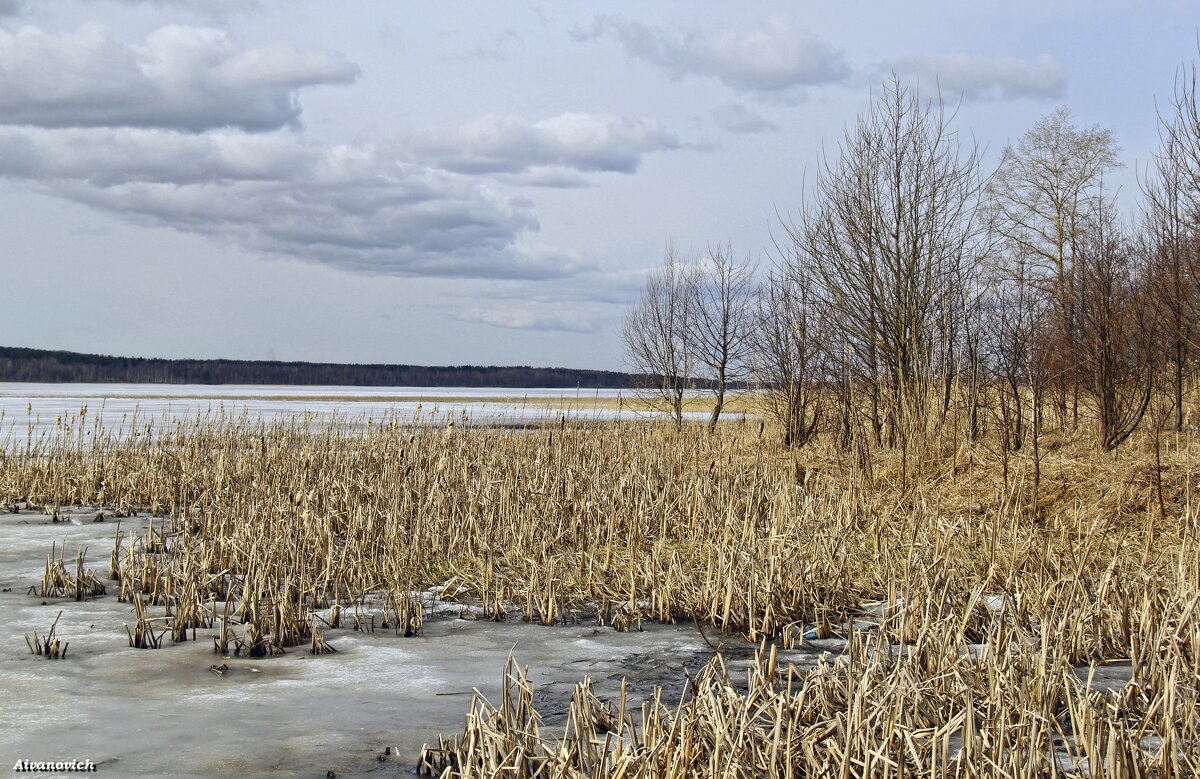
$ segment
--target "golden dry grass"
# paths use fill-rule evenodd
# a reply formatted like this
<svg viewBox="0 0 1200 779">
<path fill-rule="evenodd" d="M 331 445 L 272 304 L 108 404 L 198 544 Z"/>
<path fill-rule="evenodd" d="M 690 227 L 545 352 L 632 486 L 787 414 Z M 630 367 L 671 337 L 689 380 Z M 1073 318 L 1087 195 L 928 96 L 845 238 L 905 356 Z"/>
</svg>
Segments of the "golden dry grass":
<svg viewBox="0 0 1200 779">
<path fill-rule="evenodd" d="M 425 754 L 426 769 L 448 776 L 698 776 L 1050 776 L 1086 765 L 1104 776 L 1195 776 L 1200 766 L 1200 528 L 1191 494 L 1200 446 L 1188 436 L 1163 438 L 1161 482 L 1147 435 L 1112 456 L 1095 453 L 1082 440 L 1063 440 L 1046 451 L 1040 505 L 1031 506 L 1027 455 L 1014 458 L 1008 490 L 1000 484 L 998 455 L 986 445 L 934 439 L 900 468 L 896 453 L 875 454 L 867 472 L 827 444 L 793 454 L 777 449 L 772 431 L 755 421 L 724 426 L 716 434 L 655 424 L 555 425 L 525 433 L 389 425 L 307 431 L 283 424 L 247 426 L 216 417 L 170 430 L 81 446 L 73 435 L 7 447 L 0 456 L 0 499 L 44 505 L 106 505 L 121 513 L 144 507 L 165 516 L 143 536 L 118 535 L 109 569 L 136 612 L 129 643 L 142 647 L 212 635 L 216 651 L 273 654 L 294 646 L 327 652 L 326 631 L 337 627 L 419 633 L 425 613 L 418 592 L 439 584 L 446 595 L 481 604 L 486 616 L 544 623 L 589 619 L 621 629 L 639 620 L 694 620 L 763 644 L 759 665 L 746 684 L 734 684 L 717 660 L 677 706 L 603 707 L 583 684 L 562 737 L 542 737 L 526 681 L 516 674 L 500 706 L 475 701 L 462 736 Z M 807 673 L 776 664 L 771 646 L 794 647 L 814 628 L 819 636 L 847 635 L 847 651 Z M 1071 669 L 1117 659 L 1131 662 L 1133 682 L 1112 692 L 1092 690 Z M 862 607 L 869 601 L 883 601 L 877 617 Z M 69 577 L 50 561 L 55 583 Z"/>
</svg>

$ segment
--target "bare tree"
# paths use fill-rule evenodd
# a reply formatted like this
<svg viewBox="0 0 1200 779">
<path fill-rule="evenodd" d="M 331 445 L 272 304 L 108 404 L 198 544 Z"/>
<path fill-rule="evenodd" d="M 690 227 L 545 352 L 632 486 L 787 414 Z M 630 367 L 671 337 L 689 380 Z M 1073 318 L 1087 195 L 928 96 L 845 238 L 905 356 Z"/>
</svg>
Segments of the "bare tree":
<svg viewBox="0 0 1200 779">
<path fill-rule="evenodd" d="M 1164 146 L 1181 182 L 1180 194 L 1184 216 L 1193 232 L 1200 228 L 1200 70 L 1193 60 L 1183 65 L 1177 73 L 1175 84 L 1175 91 L 1168 110 L 1159 117 L 1160 131 L 1164 136 Z"/>
<path fill-rule="evenodd" d="M 704 261 L 694 274 L 690 289 L 692 296 L 690 322 L 694 331 L 690 339 L 695 351 L 697 369 L 705 372 L 715 397 L 708 428 L 714 430 L 724 407 L 726 395 L 730 383 L 743 380 L 748 374 L 747 358 L 751 347 L 751 334 L 754 324 L 754 268 L 748 257 L 743 260 L 736 259 L 729 244 L 710 246 Z"/>
<path fill-rule="evenodd" d="M 1026 281 L 1054 303 L 1061 341 L 1058 351 L 1065 363 L 1056 370 L 1064 379 L 1059 384 L 1059 414 L 1065 421 L 1069 387 L 1079 387 L 1072 370 L 1077 326 L 1074 304 L 1076 300 L 1074 264 L 1082 229 L 1100 208 L 1099 193 L 1103 175 L 1119 165 L 1113 132 L 1102 127 L 1076 128 L 1070 110 L 1062 106 L 1036 122 L 1016 143 L 1005 147 L 1001 165 L 989 184 L 989 211 L 993 226 L 1009 245 L 1008 255 L 1024 264 Z M 1074 402 L 1072 419 L 1078 419 L 1078 402 Z"/>
<path fill-rule="evenodd" d="M 1160 148 L 1143 189 L 1145 200 L 1144 214 L 1149 252 L 1156 265 L 1154 275 L 1158 283 L 1168 342 L 1168 353 L 1173 369 L 1175 428 L 1182 429 L 1184 422 L 1183 389 L 1191 355 L 1194 351 L 1194 335 L 1200 304 L 1197 298 L 1200 293 L 1200 93 L 1197 64 L 1193 61 L 1183 65 L 1177 73 L 1174 93 L 1167 110 L 1159 112 Z"/>
<path fill-rule="evenodd" d="M 1180 164 L 1182 155 L 1177 139 L 1168 131 L 1163 133 L 1163 149 L 1156 155 L 1148 175 L 1142 181 L 1143 202 L 1139 252 L 1148 259 L 1147 273 L 1161 321 L 1164 355 L 1171 368 L 1172 407 L 1174 412 L 1174 429 L 1183 430 L 1185 382 L 1189 370 L 1196 320 L 1198 258 L 1196 232 L 1190 218 L 1184 166 Z"/>
<path fill-rule="evenodd" d="M 1056 320 L 1049 314 L 1049 302 L 1027 283 L 1027 267 L 1019 258 L 1007 260 L 1003 268 L 992 267 L 983 281 L 990 290 L 983 302 L 982 362 L 990 385 L 995 388 L 1004 485 L 1009 488 L 1009 454 L 1024 449 L 1027 442 L 1032 442 L 1035 497 L 1040 483 L 1040 462 L 1039 437 L 1041 430 L 1042 399 L 1049 369 L 1045 358 L 1054 353 L 1053 344 L 1058 342 Z"/>
<path fill-rule="evenodd" d="M 993 290 L 985 304 L 986 321 L 984 339 L 985 360 L 989 375 L 997 390 L 1002 450 L 1006 452 L 1020 450 L 1024 444 L 1026 429 L 1024 402 L 1025 390 L 1029 383 L 1027 370 L 1036 320 L 1035 303 L 1032 291 L 1022 280 L 1023 272 L 1018 268 L 1018 276 L 1014 280 L 1004 276 L 993 279 Z"/>
<path fill-rule="evenodd" d="M 694 269 L 679 261 L 673 245 L 669 243 L 665 250 L 663 264 L 650 272 L 640 300 L 626 315 L 622 330 L 628 368 L 642 379 L 641 393 L 671 414 L 677 428 L 682 428 L 684 399 L 695 365 L 693 303 Z"/>
<path fill-rule="evenodd" d="M 784 447 L 795 448 L 804 446 L 816 436 L 823 409 L 822 398 L 827 377 L 824 339 L 820 331 L 814 297 L 811 293 L 812 279 L 797 262 L 774 269 L 758 292 L 758 326 L 753 330 L 754 358 L 754 373 L 762 388 L 768 412 L 781 424 Z"/>
<path fill-rule="evenodd" d="M 1104 450 L 1115 449 L 1132 434 L 1146 413 L 1153 391 L 1158 316 L 1153 308 L 1154 298 L 1147 279 L 1146 264 L 1138 255 L 1130 238 L 1113 217 L 1110 206 L 1104 205 L 1088 229 L 1080 234 L 1076 249 L 1079 331 L 1078 343 L 1082 384 L 1095 403 L 1098 426 L 1098 442 Z"/>
<path fill-rule="evenodd" d="M 956 307 L 947 307 L 942 363 L 939 367 L 944 383 L 942 406 L 943 415 L 948 412 L 956 396 L 960 396 L 967 415 L 966 433 L 969 441 L 975 442 L 983 435 L 985 426 L 983 418 L 988 391 L 985 361 L 984 327 L 989 290 L 982 277 L 977 273 L 965 279 L 959 289 L 960 298 Z M 956 322 L 961 319 L 961 333 L 957 331 Z"/>
<path fill-rule="evenodd" d="M 953 340 L 958 337 L 964 279 L 973 272 L 981 232 L 976 217 L 982 185 L 977 147 L 961 145 L 941 102 L 923 100 L 917 91 L 892 79 L 869 112 L 844 137 L 837 160 L 825 159 L 815 187 L 815 202 L 789 230 L 796 251 L 814 270 L 825 317 L 837 331 L 831 337 L 844 348 L 846 390 L 866 399 L 860 413 L 865 414 L 877 442 L 906 447 L 909 434 L 927 424 L 934 401 L 944 399 L 940 381 L 956 362 Z"/>
</svg>

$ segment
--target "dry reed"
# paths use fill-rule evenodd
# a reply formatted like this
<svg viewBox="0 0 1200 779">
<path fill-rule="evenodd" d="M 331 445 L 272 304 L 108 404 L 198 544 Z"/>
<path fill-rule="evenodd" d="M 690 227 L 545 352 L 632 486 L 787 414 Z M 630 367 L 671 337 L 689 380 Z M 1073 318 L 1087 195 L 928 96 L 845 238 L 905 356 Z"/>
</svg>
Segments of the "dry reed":
<svg viewBox="0 0 1200 779">
<path fill-rule="evenodd" d="M 61 610 L 45 637 L 40 637 L 35 631 L 32 635 L 32 641 L 27 634 L 25 639 L 31 653 L 49 659 L 65 659 L 70 642 L 62 642 L 56 635 L 57 624 L 63 613 Z"/>
<path fill-rule="evenodd" d="M 430 587 L 487 619 L 519 618 L 542 625 L 587 620 L 625 630 L 650 621 L 691 620 L 762 645 L 759 660 L 746 682 L 735 682 L 718 659 L 697 679 L 680 704 L 602 704 L 589 683 L 579 686 L 564 733 L 544 738 L 525 676 L 513 671 L 499 709 L 477 697 L 462 736 L 425 751 L 421 768 L 445 776 L 655 776 L 1057 776 L 1196 776 L 1200 739 L 1200 525 L 1192 494 L 1196 445 L 1184 435 L 1163 441 L 1161 471 L 1148 472 L 1148 450 L 1134 442 L 1118 457 L 1090 453 L 1068 442 L 1046 448 L 1038 506 L 1031 502 L 1028 467 L 1014 454 L 1007 489 L 998 482 L 998 456 L 984 445 L 943 440 L 898 466 L 887 453 L 874 455 L 868 468 L 832 449 L 779 453 L 758 424 L 732 424 L 712 435 L 651 424 L 559 425 L 516 433 L 400 423 L 353 425 L 258 424 L 217 416 L 159 431 L 148 424 L 134 435 L 95 434 L 90 448 L 54 436 L 4 449 L 0 500 L 48 506 L 108 505 L 124 515 L 141 509 L 164 517 L 144 534 L 117 533 L 109 569 L 137 618 L 129 644 L 149 648 L 212 630 L 215 652 L 264 656 L 301 646 L 316 654 L 330 650 L 325 631 L 348 628 L 416 635 L 426 616 Z M 839 635 L 847 648 L 807 672 L 779 662 L 775 651 Z M 81 592 L 88 576 L 69 577 L 52 552 L 42 589 L 66 595 Z M 1087 683 L 1087 673 L 1114 659 L 1129 663 L 1131 681 L 1108 690 Z"/>
</svg>

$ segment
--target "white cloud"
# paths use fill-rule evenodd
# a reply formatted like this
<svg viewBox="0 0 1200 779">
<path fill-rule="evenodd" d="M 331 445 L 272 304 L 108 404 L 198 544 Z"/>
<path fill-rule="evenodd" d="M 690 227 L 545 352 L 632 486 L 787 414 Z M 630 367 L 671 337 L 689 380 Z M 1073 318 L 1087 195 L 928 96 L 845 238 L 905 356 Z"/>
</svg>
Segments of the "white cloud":
<svg viewBox="0 0 1200 779">
<path fill-rule="evenodd" d="M 962 94 L 964 99 L 977 100 L 1013 99 L 1017 98 L 1060 99 L 1066 94 L 1067 79 L 1064 67 L 1049 55 L 1042 55 L 1030 60 L 1007 57 L 988 58 L 983 55 L 918 55 L 898 58 L 883 62 L 878 69 L 895 71 L 898 75 L 916 76 L 930 83 L 936 82 L 945 94 Z"/>
<path fill-rule="evenodd" d="M 296 92 L 305 86 L 352 82 L 359 76 L 358 68 L 340 56 L 317 52 L 302 52 L 289 45 L 245 49 L 221 30 L 174 25 L 166 26 L 150 34 L 141 46 L 118 42 L 99 24 L 85 24 L 72 33 L 54 35 L 28 25 L 14 32 L 0 30 L 0 122 L 51 127 L 160 127 L 195 132 L 228 126 L 257 132 L 297 125 L 301 111 Z"/>
<path fill-rule="evenodd" d="M 650 152 L 681 148 L 682 144 L 676 136 L 653 120 L 584 113 L 564 113 L 535 123 L 517 116 L 489 114 L 453 129 L 428 129 L 411 135 L 405 140 L 421 158 L 447 170 L 466 173 L 530 174 L 530 183 L 536 183 L 535 172 L 547 173 L 548 169 L 565 169 L 583 172 L 605 171 L 631 173 L 637 170 L 644 155 Z"/>
<path fill-rule="evenodd" d="M 794 27 L 789 21 L 779 18 L 772 19 L 762 28 L 746 32 L 726 31 L 710 34 L 694 28 L 668 30 L 612 16 L 596 17 L 590 28 L 578 28 L 572 32 L 574 39 L 582 41 L 610 37 L 619 42 L 628 55 L 650 62 L 677 79 L 689 76 L 713 77 L 737 91 L 766 93 L 786 91 L 799 87 L 843 82 L 851 72 L 841 51 L 814 33 Z"/>
<path fill-rule="evenodd" d="M 523 252 L 515 246 L 521 235 L 539 229 L 529 202 L 502 196 L 468 177 L 399 161 L 373 145 L 324 147 L 304 143 L 291 134 L 210 133 L 199 135 L 147 129 L 50 129 L 0 127 L 0 177 L 31 182 L 39 189 L 136 222 L 200 234 L 251 251 L 321 263 L 354 272 L 395 275 L 500 278 L 560 278 L 589 270 L 587 265 L 548 254 Z"/>
<path fill-rule="evenodd" d="M 736 102 L 730 102 L 714 108 L 711 113 L 713 121 L 720 129 L 733 134 L 745 134 L 767 132 L 777 132 L 779 127 L 759 114 Z"/>
</svg>

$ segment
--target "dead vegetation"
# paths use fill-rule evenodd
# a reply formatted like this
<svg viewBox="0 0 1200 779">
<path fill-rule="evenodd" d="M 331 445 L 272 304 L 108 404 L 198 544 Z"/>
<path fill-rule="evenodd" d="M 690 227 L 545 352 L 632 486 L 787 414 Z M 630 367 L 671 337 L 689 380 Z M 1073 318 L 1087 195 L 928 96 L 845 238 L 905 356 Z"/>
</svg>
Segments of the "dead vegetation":
<svg viewBox="0 0 1200 779">
<path fill-rule="evenodd" d="M 106 594 L 106 587 L 94 570 L 84 568 L 85 549 L 77 553 L 75 564 L 75 572 L 73 576 L 68 572 L 62 556 L 65 552 L 54 543 L 51 551 L 47 556 L 45 569 L 41 582 L 29 588 L 29 594 L 45 598 L 55 598 L 70 597 L 78 601 Z"/>
<path fill-rule="evenodd" d="M 514 671 L 500 705 L 476 698 L 462 734 L 423 754 L 422 769 L 445 776 L 696 776 L 1053 776 L 1194 776 L 1200 767 L 1200 525 L 1192 498 L 1197 447 L 1187 434 L 1162 436 L 1157 452 L 1136 436 L 1114 455 L 1067 438 L 1041 452 L 1041 489 L 1034 504 L 1030 465 L 1012 452 L 1007 487 L 999 478 L 999 453 L 986 442 L 933 441 L 901 463 L 894 452 L 874 452 L 867 464 L 832 446 L 787 453 L 756 421 L 706 431 L 644 423 L 536 428 L 521 433 L 390 424 L 313 430 L 216 418 L 81 447 L 53 439 L 4 451 L 0 500 L 149 510 L 163 517 L 143 532 L 117 531 L 108 572 L 133 612 L 130 646 L 212 638 L 216 653 L 264 656 L 292 650 L 329 653 L 328 631 L 343 629 L 419 634 L 432 597 L 458 602 L 475 617 L 551 625 L 585 620 L 626 630 L 649 621 L 691 620 L 762 645 L 749 679 L 734 678 L 718 657 L 676 705 L 601 700 L 586 682 L 577 691 L 565 732 L 550 734 L 540 727 L 526 678 Z M 827 636 L 846 638 L 846 649 L 806 671 L 781 662 L 776 653 Z M 90 580 L 79 555 L 72 577 L 54 552 L 42 587 L 69 598 Z M 1088 683 L 1088 674 L 1114 660 L 1128 664 L 1130 682 L 1108 688 Z"/>
<path fill-rule="evenodd" d="M 57 624 L 62 615 L 61 610 L 48 632 L 44 637 L 38 635 L 36 631 L 32 634 L 32 641 L 29 635 L 24 636 L 32 654 L 50 659 L 65 659 L 69 643 L 60 641 L 56 634 Z"/>
</svg>

